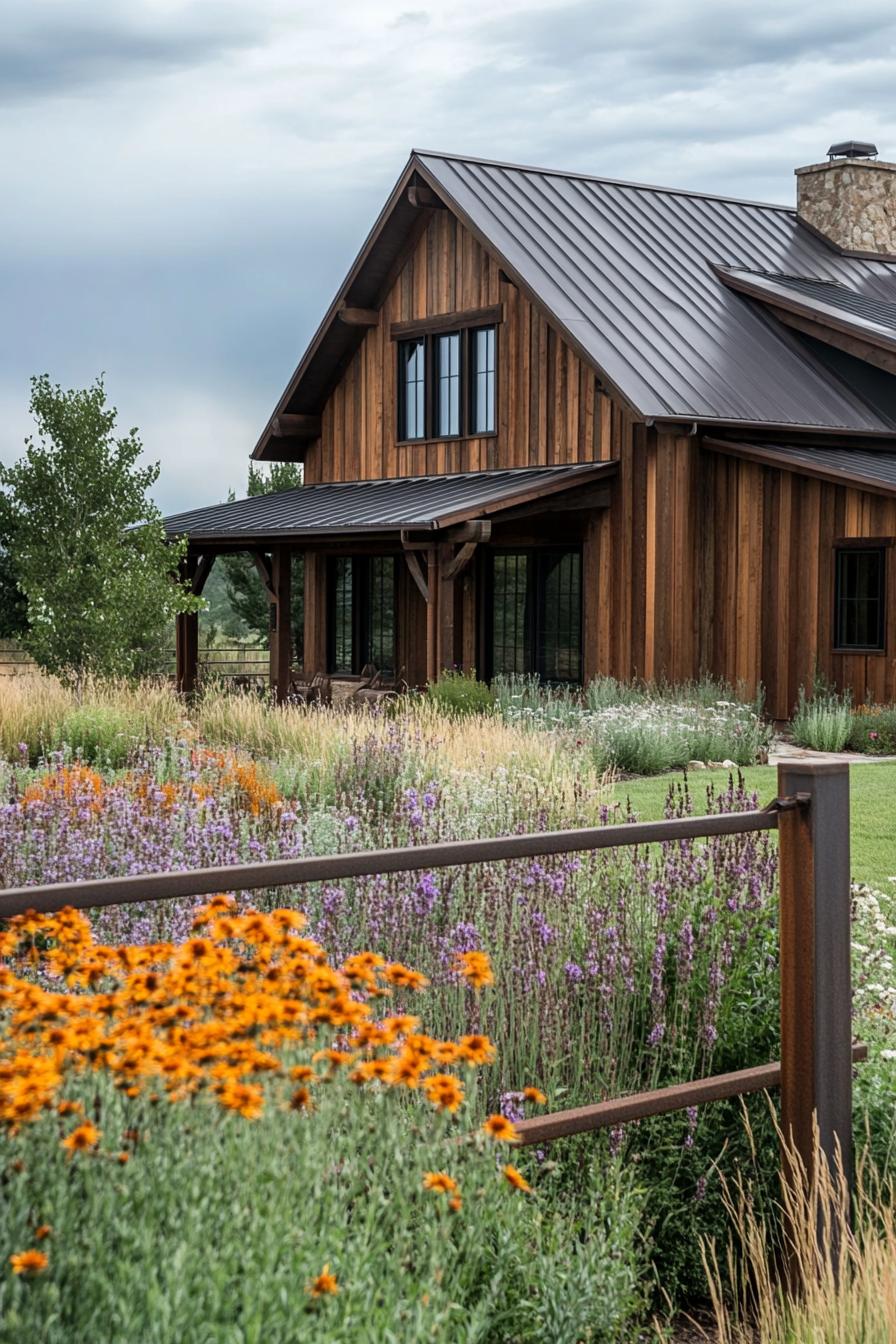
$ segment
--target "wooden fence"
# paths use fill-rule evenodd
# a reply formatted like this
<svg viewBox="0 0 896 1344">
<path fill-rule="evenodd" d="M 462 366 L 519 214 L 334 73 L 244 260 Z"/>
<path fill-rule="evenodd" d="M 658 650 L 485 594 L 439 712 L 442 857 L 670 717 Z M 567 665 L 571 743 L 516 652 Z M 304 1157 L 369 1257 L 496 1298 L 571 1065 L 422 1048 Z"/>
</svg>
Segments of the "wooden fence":
<svg viewBox="0 0 896 1344">
<path fill-rule="evenodd" d="M 853 1046 L 850 935 L 849 781 L 848 765 L 793 762 L 778 767 L 778 796 L 761 810 L 473 840 L 452 841 L 412 847 L 20 888 L 0 892 L 0 919 L 29 910 L 52 912 L 67 906 L 85 908 L 296 885 L 442 867 L 776 830 L 779 836 L 781 1061 L 524 1120 L 517 1125 L 524 1144 L 534 1144 L 780 1086 L 782 1128 L 809 1174 L 814 1170 L 816 1123 L 821 1151 L 833 1171 L 839 1158 L 852 1182 L 852 1077 L 854 1061 L 865 1057 L 864 1047 Z"/>
</svg>

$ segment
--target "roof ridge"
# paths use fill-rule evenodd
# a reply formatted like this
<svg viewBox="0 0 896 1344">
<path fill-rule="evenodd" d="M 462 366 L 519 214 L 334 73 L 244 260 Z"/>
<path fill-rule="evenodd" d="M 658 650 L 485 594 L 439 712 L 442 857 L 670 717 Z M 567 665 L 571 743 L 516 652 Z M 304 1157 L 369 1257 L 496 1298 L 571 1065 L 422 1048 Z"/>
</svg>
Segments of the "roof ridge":
<svg viewBox="0 0 896 1344">
<path fill-rule="evenodd" d="M 772 210 L 795 215 L 796 207 L 777 203 L 758 201 L 724 194 L 685 188 L 663 186 L 599 175 L 518 163 L 475 156 L 455 154 L 443 151 L 412 148 L 411 157 L 452 160 L 485 166 L 509 169 L 515 171 L 625 187 L 635 190 L 670 195 L 676 195 Z"/>
</svg>

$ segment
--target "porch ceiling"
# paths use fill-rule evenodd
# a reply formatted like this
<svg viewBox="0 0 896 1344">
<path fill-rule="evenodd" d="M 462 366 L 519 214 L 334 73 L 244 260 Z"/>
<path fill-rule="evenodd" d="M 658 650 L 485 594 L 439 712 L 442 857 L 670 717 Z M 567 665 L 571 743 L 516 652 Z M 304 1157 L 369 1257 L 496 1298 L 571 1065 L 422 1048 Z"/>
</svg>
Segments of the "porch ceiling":
<svg viewBox="0 0 896 1344">
<path fill-rule="evenodd" d="M 434 531 L 475 518 L 485 518 L 530 502 L 581 487 L 613 474 L 618 463 L 611 461 L 556 467 L 527 468 L 444 475 L 316 484 L 202 508 L 165 517 L 164 523 L 168 536 L 188 536 L 191 542 L 256 545 L 271 542 L 364 534 L 371 537 L 409 530 Z"/>
</svg>

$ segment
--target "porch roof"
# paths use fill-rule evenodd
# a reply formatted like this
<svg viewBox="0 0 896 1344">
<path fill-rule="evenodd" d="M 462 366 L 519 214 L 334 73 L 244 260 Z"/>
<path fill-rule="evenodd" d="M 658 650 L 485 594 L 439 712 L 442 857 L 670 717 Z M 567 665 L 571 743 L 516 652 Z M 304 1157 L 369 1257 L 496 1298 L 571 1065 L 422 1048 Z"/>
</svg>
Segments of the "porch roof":
<svg viewBox="0 0 896 1344">
<path fill-rule="evenodd" d="M 168 536 L 187 535 L 191 542 L 257 544 L 265 541 L 395 533 L 405 529 L 434 531 L 467 520 L 487 517 L 505 510 L 590 483 L 615 472 L 618 463 L 609 461 L 554 467 L 525 468 L 442 475 L 314 484 L 170 515 L 163 520 Z"/>
<path fill-rule="evenodd" d="M 876 493 L 890 495 L 896 494 L 896 440 L 887 448 L 861 449 L 773 442 L 744 442 L 707 438 L 702 441 L 705 448 L 743 458 L 765 465 Z"/>
</svg>

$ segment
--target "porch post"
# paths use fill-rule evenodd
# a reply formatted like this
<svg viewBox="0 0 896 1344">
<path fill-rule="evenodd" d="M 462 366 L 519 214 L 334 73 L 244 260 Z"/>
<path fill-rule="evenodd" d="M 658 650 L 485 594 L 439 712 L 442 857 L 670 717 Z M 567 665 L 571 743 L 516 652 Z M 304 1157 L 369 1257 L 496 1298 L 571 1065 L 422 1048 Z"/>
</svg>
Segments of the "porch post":
<svg viewBox="0 0 896 1344">
<path fill-rule="evenodd" d="M 318 552 L 306 550 L 304 560 L 304 649 L 303 666 L 307 677 L 327 671 L 326 586 L 326 557 Z"/>
<path fill-rule="evenodd" d="M 176 669 L 175 678 L 176 691 L 187 696 L 196 690 L 198 666 L 198 612 L 177 613 L 175 620 Z M 194 589 L 199 557 L 194 553 L 188 553 L 182 567 L 182 577 Z"/>
<path fill-rule="evenodd" d="M 455 579 L 450 567 L 455 555 L 454 545 L 442 543 L 438 549 L 438 641 L 437 674 L 443 670 L 453 668 L 456 661 L 455 640 Z"/>
<path fill-rule="evenodd" d="M 274 546 L 272 550 L 272 585 L 274 596 L 270 604 L 270 685 L 277 703 L 282 703 L 288 695 L 292 662 L 291 595 L 291 550 L 284 546 Z"/>
<path fill-rule="evenodd" d="M 426 682 L 436 682 L 440 671 L 439 661 L 440 651 L 438 608 L 440 594 L 438 546 L 429 546 L 426 552 L 426 576 L 429 595 L 426 610 Z"/>
</svg>

